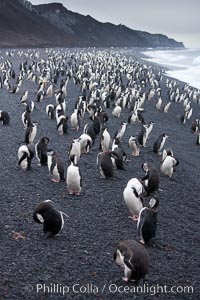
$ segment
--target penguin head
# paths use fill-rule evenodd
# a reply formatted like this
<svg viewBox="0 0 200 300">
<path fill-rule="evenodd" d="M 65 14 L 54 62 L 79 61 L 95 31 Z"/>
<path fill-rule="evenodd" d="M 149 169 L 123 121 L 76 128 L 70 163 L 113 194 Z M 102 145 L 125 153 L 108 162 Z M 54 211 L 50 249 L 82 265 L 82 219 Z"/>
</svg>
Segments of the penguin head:
<svg viewBox="0 0 200 300">
<path fill-rule="evenodd" d="M 52 149 L 50 149 L 45 153 L 49 156 L 53 156 L 55 153 L 56 152 Z"/>
<path fill-rule="evenodd" d="M 168 139 L 170 137 L 164 133 L 162 136 L 164 137 L 162 138 Z"/>
<path fill-rule="evenodd" d="M 168 149 L 164 149 L 163 152 L 165 151 L 166 156 L 173 156 L 173 152 L 171 148 L 166 148 Z"/>
<path fill-rule="evenodd" d="M 32 122 L 32 127 L 38 127 L 39 123 L 37 122 Z"/>
<path fill-rule="evenodd" d="M 120 143 L 120 139 L 119 138 L 115 138 L 113 142 L 113 144 L 118 146 Z"/>
<path fill-rule="evenodd" d="M 111 155 L 109 156 L 115 159 L 118 159 L 119 158 L 118 154 L 114 151 L 108 151 L 108 153 Z"/>
<path fill-rule="evenodd" d="M 157 212 L 159 204 L 159 199 L 158 198 L 154 196 L 154 197 L 151 198 L 148 205 L 149 208 L 154 211 Z"/>
<path fill-rule="evenodd" d="M 145 163 L 142 164 L 141 167 L 145 173 L 148 172 L 150 168 L 149 164 L 145 162 Z"/>
<path fill-rule="evenodd" d="M 132 141 L 136 141 L 136 137 L 135 136 L 131 136 L 129 140 Z"/>
<path fill-rule="evenodd" d="M 53 206 L 54 206 L 52 201 L 50 200 L 46 200 L 42 202 L 35 208 L 35 209 L 33 213 L 33 219 L 38 223 L 43 224 L 44 222 L 44 216 L 43 218 L 44 212 L 45 214 L 48 210 L 53 208 Z"/>
<path fill-rule="evenodd" d="M 156 123 L 154 121 L 150 121 L 149 123 L 150 125 L 154 125 Z"/>
<path fill-rule="evenodd" d="M 49 142 L 49 138 L 47 137 L 42 137 L 40 141 L 47 145 Z"/>
</svg>

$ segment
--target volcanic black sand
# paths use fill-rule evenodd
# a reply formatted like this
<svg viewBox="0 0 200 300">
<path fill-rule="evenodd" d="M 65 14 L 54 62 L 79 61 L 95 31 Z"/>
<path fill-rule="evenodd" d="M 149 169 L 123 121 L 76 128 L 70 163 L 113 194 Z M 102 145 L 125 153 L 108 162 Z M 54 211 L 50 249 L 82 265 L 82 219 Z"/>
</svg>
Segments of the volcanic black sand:
<svg viewBox="0 0 200 300">
<path fill-rule="evenodd" d="M 10 126 L 0 125 L 0 167 L 0 195 L 1 203 L 0 234 L 1 272 L 0 270 L 1 299 L 134 299 L 199 299 L 199 249 L 200 245 L 199 228 L 199 176 L 200 146 L 195 144 L 196 137 L 190 130 L 192 119 L 199 117 L 200 107 L 192 101 L 193 117 L 183 125 L 179 122 L 183 104 L 173 102 L 167 115 L 155 109 L 157 97 L 144 103 L 144 116 L 147 121 L 153 120 L 155 124 L 146 147 L 142 149 L 140 157 L 132 157 L 128 145 L 128 140 L 131 135 L 136 135 L 140 130 L 141 124 L 128 125 L 123 140 L 123 147 L 128 157 L 126 170 L 115 172 L 119 179 L 111 180 L 100 179 L 96 164 L 96 158 L 99 151 L 99 136 L 96 140 L 91 152 L 82 156 L 79 165 L 83 178 L 83 188 L 79 197 L 68 194 L 65 182 L 55 183 L 51 181 L 47 167 L 39 167 L 35 157 L 32 164 L 32 171 L 23 171 L 18 167 L 17 150 L 24 140 L 25 131 L 21 121 L 21 115 L 25 107 L 18 105 L 22 91 L 29 89 L 29 100 L 35 100 L 36 106 L 31 116 L 32 121 L 40 122 L 35 142 L 43 136 L 48 136 L 50 140 L 49 147 L 55 149 L 61 157 L 66 170 L 68 163 L 67 152 L 72 139 L 81 135 L 85 123 L 90 122 L 87 112 L 78 132 L 69 128 L 67 135 L 59 136 L 56 127 L 56 121 L 47 119 L 45 108 L 48 103 L 55 103 L 55 96 L 44 99 L 42 103 L 36 103 L 37 84 L 29 81 L 25 77 L 18 96 L 0 88 L 0 110 L 8 111 L 10 115 Z M 150 258 L 150 267 L 146 282 L 146 290 L 151 287 L 151 293 L 133 293 L 134 283 L 126 283 L 122 282 L 123 271 L 113 262 L 113 254 L 118 242 L 127 239 L 136 239 L 136 223 L 128 218 L 130 214 L 123 199 L 123 191 L 129 179 L 135 177 L 140 178 L 144 176 L 141 166 L 142 162 L 149 162 L 159 169 L 160 157 L 152 152 L 154 140 L 163 132 L 170 136 L 164 148 L 172 148 L 175 156 L 180 162 L 171 180 L 162 175 L 158 194 L 160 201 L 158 220 L 157 240 L 154 246 L 147 246 Z M 59 209 L 68 214 L 70 218 L 65 218 L 65 226 L 57 238 L 44 239 L 42 225 L 35 223 L 32 217 L 33 210 L 42 200 L 51 199 Z M 81 88 L 70 79 L 67 89 L 67 116 L 71 114 Z M 109 116 L 108 129 L 112 136 L 122 121 L 127 121 L 128 108 L 124 109 L 119 119 L 112 117 L 112 107 L 106 110 Z M 17 75 L 19 72 L 19 63 L 26 60 L 31 64 L 32 59 L 17 56 L 10 58 Z M 166 286 L 169 291 L 172 286 L 178 287 L 178 293 L 162 293 L 162 287 L 153 297 L 155 286 Z M 167 103 L 168 99 L 165 75 L 161 83 L 163 101 Z M 185 286 L 193 286 L 194 293 L 181 292 Z M 40 49 L 40 59 L 46 54 Z M 3 54 L 2 62 L 8 58 Z M 146 205 L 149 199 L 145 199 Z M 151 87 L 147 86 L 144 91 Z"/>
</svg>

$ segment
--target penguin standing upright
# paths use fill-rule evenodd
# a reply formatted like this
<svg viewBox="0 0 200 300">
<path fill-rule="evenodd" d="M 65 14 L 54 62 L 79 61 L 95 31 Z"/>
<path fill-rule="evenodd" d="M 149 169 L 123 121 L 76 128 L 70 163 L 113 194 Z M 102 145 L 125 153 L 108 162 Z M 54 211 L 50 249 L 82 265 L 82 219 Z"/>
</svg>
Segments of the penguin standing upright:
<svg viewBox="0 0 200 300">
<path fill-rule="evenodd" d="M 117 105 L 113 110 L 112 115 L 113 113 L 113 116 L 117 117 L 115 118 L 120 118 L 120 116 L 122 111 L 122 107 L 119 105 Z"/>
<path fill-rule="evenodd" d="M 145 281 L 144 280 L 146 275 L 147 275 L 149 268 L 149 256 L 147 251 L 143 245 L 134 240 L 126 240 L 119 243 L 115 252 L 114 253 L 114 259 L 115 263 L 124 269 L 124 276 L 122 279 L 126 282 L 133 280 L 137 283 L 141 280 Z"/>
<path fill-rule="evenodd" d="M 63 115 L 61 115 L 61 116 L 57 118 L 57 129 L 59 134 L 62 135 L 66 134 L 67 132 L 68 127 L 67 124 L 68 117 Z"/>
<path fill-rule="evenodd" d="M 26 107 L 26 111 L 30 111 L 28 112 L 32 113 L 35 107 L 34 101 L 30 100 L 32 101 L 27 101 Z"/>
<path fill-rule="evenodd" d="M 146 144 L 148 136 L 148 125 L 146 124 L 142 124 L 142 127 L 140 132 L 137 138 L 138 138 L 139 145 L 143 147 L 146 147 Z"/>
<path fill-rule="evenodd" d="M 35 138 L 37 131 L 37 129 L 38 123 L 34 122 L 32 123 L 27 127 L 25 135 L 25 142 L 28 146 L 28 144 L 32 144 Z"/>
<path fill-rule="evenodd" d="M 162 149 L 163 148 L 166 141 L 166 140 L 170 137 L 165 134 L 161 134 L 163 135 L 160 135 L 156 141 L 153 146 L 153 149 L 154 153 L 160 154 Z"/>
<path fill-rule="evenodd" d="M 156 104 L 156 108 L 157 110 L 161 110 L 162 100 L 161 96 L 160 98 L 159 96 L 157 103 Z"/>
<path fill-rule="evenodd" d="M 63 165 L 60 158 L 59 157 L 54 150 L 48 150 L 47 153 L 47 159 L 48 167 L 49 171 L 52 176 L 52 181 L 57 182 L 64 181 L 64 170 Z"/>
<path fill-rule="evenodd" d="M 129 139 L 129 146 L 131 150 L 131 154 L 134 156 L 139 156 L 140 154 L 140 148 L 139 143 L 136 138 L 135 136 L 131 136 Z"/>
<path fill-rule="evenodd" d="M 123 192 L 123 197 L 127 206 L 132 214 L 134 216 L 130 217 L 133 220 L 137 220 L 139 215 L 140 210 L 143 208 L 143 202 L 142 195 L 144 191 L 144 188 L 141 182 L 136 178 L 132 178 L 132 179 L 128 181 L 127 185 Z"/>
<path fill-rule="evenodd" d="M 34 148 L 32 149 L 31 145 L 23 145 L 19 147 L 18 152 L 18 164 L 22 169 L 23 170 L 30 170 L 31 168 L 31 161 L 34 156 Z"/>
<path fill-rule="evenodd" d="M 65 215 L 68 217 L 67 215 L 60 211 L 55 208 L 54 203 L 50 200 L 46 200 L 42 202 L 34 209 L 33 216 L 34 221 L 38 223 L 43 224 L 43 229 L 45 237 L 45 238 L 50 237 L 55 237 L 63 228 L 64 224 L 64 220 L 63 215 Z"/>
<path fill-rule="evenodd" d="M 127 156 L 122 147 L 121 146 L 120 142 L 118 138 L 114 139 L 112 147 L 112 151 L 116 154 L 115 157 L 111 157 L 111 158 L 113 165 L 114 168 L 124 170 L 124 165 L 127 158 Z"/>
<path fill-rule="evenodd" d="M 39 142 L 35 145 L 35 150 L 36 156 L 38 160 L 40 165 L 42 165 L 46 166 L 47 164 L 47 146 L 49 142 L 49 138 L 47 137 L 42 137 Z"/>
<path fill-rule="evenodd" d="M 148 163 L 144 163 L 143 165 L 142 163 L 142 169 L 145 171 L 146 175 L 141 179 L 143 182 L 144 187 L 147 194 L 148 195 L 155 192 L 159 187 L 160 179 L 159 174 L 156 168 L 152 166 L 151 167 Z"/>
<path fill-rule="evenodd" d="M 70 161 L 74 161 L 75 165 L 77 164 L 80 159 L 81 155 L 81 148 L 80 141 L 78 139 L 74 139 L 71 144 L 70 147 L 68 155 L 69 155 L 69 159 Z"/>
<path fill-rule="evenodd" d="M 78 131 L 80 127 L 80 114 L 78 110 L 76 109 L 75 109 L 70 118 L 71 126 L 72 128 L 77 130 Z"/>
<path fill-rule="evenodd" d="M 55 110 L 55 105 L 51 104 L 48 104 L 46 107 L 46 113 L 49 119 L 53 119 L 56 117 L 54 116 Z"/>
<path fill-rule="evenodd" d="M 164 106 L 163 111 L 164 113 L 168 113 L 168 111 L 170 107 L 172 102 L 169 102 Z"/>
<path fill-rule="evenodd" d="M 156 236 L 157 224 L 157 210 L 159 203 L 159 202 L 158 198 L 154 197 L 150 199 L 148 207 L 144 207 L 140 212 L 137 224 L 137 233 L 139 237 L 139 239 L 141 243 L 146 244 L 150 242 Z"/>
<path fill-rule="evenodd" d="M 175 166 L 176 166 L 180 163 L 179 162 L 176 158 L 173 157 L 173 153 L 167 149 L 166 151 L 165 149 L 166 154 L 165 155 L 163 150 L 163 160 L 161 164 L 161 168 L 160 166 L 161 171 L 164 175 L 169 176 L 171 178 L 173 174 Z"/>
<path fill-rule="evenodd" d="M 121 141 L 126 129 L 127 123 L 126 122 L 122 122 L 118 130 L 117 129 L 114 135 L 114 139 L 116 139 L 116 138 L 120 140 Z"/>
<path fill-rule="evenodd" d="M 111 157 L 116 158 L 118 157 L 114 151 L 106 151 L 104 152 L 100 152 L 97 157 L 97 165 L 100 175 L 104 178 L 113 178 L 114 176 L 114 171 L 113 164 L 111 158 Z"/>
<path fill-rule="evenodd" d="M 200 145 L 200 132 L 197 134 L 196 145 Z"/>
<path fill-rule="evenodd" d="M 81 154 L 86 153 L 88 153 L 90 150 L 93 144 L 93 140 L 92 139 L 88 134 L 84 133 L 78 138 L 78 140 L 80 143 L 81 150 Z"/>
<path fill-rule="evenodd" d="M 20 98 L 20 104 L 22 104 L 26 103 L 28 96 L 29 92 L 28 91 L 24 91 Z"/>
<path fill-rule="evenodd" d="M 78 195 L 76 196 L 80 195 L 80 194 L 82 187 L 82 179 L 81 174 L 79 168 L 75 163 L 73 158 L 71 156 L 71 162 L 70 166 L 67 169 L 66 181 L 67 187 L 69 194 Z"/>
<path fill-rule="evenodd" d="M 25 129 L 28 128 L 31 124 L 31 113 L 28 107 L 25 112 L 23 112 L 21 117 L 22 121 L 23 124 Z"/>
<path fill-rule="evenodd" d="M 109 149 L 111 138 L 109 133 L 107 127 L 105 127 L 102 132 L 100 140 L 100 150 L 105 151 L 107 151 Z"/>
<path fill-rule="evenodd" d="M 3 111 L 0 110 L 0 121 L 2 121 L 2 124 L 5 125 L 9 125 L 10 123 L 10 117 L 8 113 L 9 112 Z"/>
<path fill-rule="evenodd" d="M 93 142 L 94 143 L 96 136 L 96 134 L 94 128 L 94 123 L 90 124 L 86 124 L 84 127 L 83 133 L 84 131 L 84 133 L 89 135 L 91 138 Z"/>
<path fill-rule="evenodd" d="M 48 97 L 52 97 L 53 93 L 53 84 L 50 84 L 50 85 L 47 90 L 46 95 Z"/>
</svg>

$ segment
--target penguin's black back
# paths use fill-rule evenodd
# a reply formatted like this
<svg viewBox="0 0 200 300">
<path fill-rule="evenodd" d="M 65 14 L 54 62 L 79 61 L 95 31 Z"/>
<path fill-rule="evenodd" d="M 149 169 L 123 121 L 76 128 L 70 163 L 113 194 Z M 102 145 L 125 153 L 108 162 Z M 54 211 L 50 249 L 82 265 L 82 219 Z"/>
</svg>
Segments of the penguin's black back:
<svg viewBox="0 0 200 300">
<path fill-rule="evenodd" d="M 126 240 L 124 241 L 119 243 L 118 248 L 117 246 L 118 249 L 124 257 L 124 263 L 132 270 L 131 279 L 135 280 L 137 283 L 140 279 L 144 279 L 145 275 L 148 273 L 149 263 L 149 257 L 147 251 L 143 245 L 134 240 Z"/>
<path fill-rule="evenodd" d="M 108 177 L 113 177 L 113 166 L 111 158 L 109 153 L 107 152 L 103 152 L 101 155 L 101 167 L 104 173 L 105 177 L 110 178 Z"/>
<path fill-rule="evenodd" d="M 43 231 L 44 229 L 44 234 L 49 233 L 52 235 L 57 235 L 61 229 L 62 227 L 62 222 L 61 213 L 53 208 L 50 208 L 50 209 L 45 212 L 44 212 L 43 216 L 44 220 L 44 224 Z"/>
<path fill-rule="evenodd" d="M 146 210 L 142 212 L 144 215 L 144 222 L 140 228 L 140 224 L 138 224 L 139 233 L 138 231 L 138 233 L 140 237 L 142 237 L 145 243 L 146 244 L 150 242 L 154 237 L 155 239 L 157 227 L 157 212 L 155 212 L 152 210 L 147 208 L 148 209 L 144 209 Z"/>
</svg>

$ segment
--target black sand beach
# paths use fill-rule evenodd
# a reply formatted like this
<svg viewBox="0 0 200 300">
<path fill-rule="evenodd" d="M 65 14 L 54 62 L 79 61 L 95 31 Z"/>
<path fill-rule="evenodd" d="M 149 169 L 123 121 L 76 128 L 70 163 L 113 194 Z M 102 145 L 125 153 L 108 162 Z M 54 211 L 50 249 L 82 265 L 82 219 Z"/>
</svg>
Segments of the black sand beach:
<svg viewBox="0 0 200 300">
<path fill-rule="evenodd" d="M 39 167 L 34 156 L 32 171 L 22 171 L 18 166 L 17 152 L 24 139 L 25 132 L 21 120 L 21 115 L 25 107 L 18 105 L 20 96 L 24 90 L 29 89 L 29 100 L 35 101 L 36 107 L 31 116 L 32 120 L 39 122 L 35 143 L 44 135 L 50 138 L 49 147 L 58 151 L 66 170 L 68 165 L 68 150 L 72 139 L 81 135 L 85 123 L 89 122 L 89 116 L 87 112 L 78 132 L 69 127 L 67 135 L 59 136 L 56 127 L 56 120 L 48 120 L 45 110 L 47 103 L 55 103 L 55 96 L 45 99 L 40 103 L 36 102 L 37 84 L 29 81 L 25 77 L 18 96 L 0 88 L 0 109 L 8 112 L 10 116 L 10 126 L 0 125 L 0 164 L 1 168 L 0 177 L 1 212 L 0 225 L 0 251 L 1 255 L 0 272 L 0 298 L 12 300 L 27 299 L 161 299 L 196 299 L 200 296 L 199 287 L 199 249 L 200 245 L 199 228 L 199 174 L 200 146 L 196 145 L 196 135 L 191 133 L 190 129 L 192 120 L 200 116 L 200 106 L 192 101 L 193 117 L 183 125 L 179 122 L 183 104 L 173 102 L 167 115 L 155 109 L 157 97 L 144 103 L 144 116 L 147 121 L 154 120 L 155 124 L 145 148 L 141 148 L 141 157 L 133 157 L 128 146 L 128 138 L 140 132 L 141 124 L 128 124 L 123 140 L 123 147 L 128 157 L 126 170 L 119 170 L 115 172 L 119 180 L 100 180 L 96 165 L 96 158 L 99 151 L 99 137 L 97 137 L 91 152 L 81 157 L 79 166 L 83 177 L 83 187 L 80 197 L 68 195 L 66 182 L 56 183 L 52 182 L 47 167 Z M 123 198 L 123 191 L 129 179 L 134 177 L 141 178 L 145 175 L 140 167 L 142 163 L 149 162 L 159 169 L 161 159 L 152 151 L 155 140 L 162 132 L 170 136 L 164 148 L 172 148 L 180 163 L 171 180 L 161 174 L 159 195 L 160 203 L 158 217 L 157 243 L 153 246 L 147 246 L 150 258 L 150 267 L 145 289 L 151 288 L 151 292 L 143 293 L 133 293 L 134 283 L 125 283 L 121 280 L 123 273 L 113 261 L 113 253 L 119 241 L 136 238 L 136 223 L 128 218 L 130 214 Z M 68 214 L 70 218 L 65 218 L 65 225 L 61 233 L 55 238 L 44 240 L 42 226 L 34 222 L 32 215 L 34 209 L 42 200 L 51 199 L 59 209 Z M 80 93 L 80 87 L 70 79 L 67 89 L 67 115 L 70 116 L 74 108 L 75 101 Z M 123 109 L 120 119 L 112 117 L 112 107 L 106 110 L 109 117 L 107 125 L 112 136 L 122 121 L 128 121 L 128 108 Z M 19 63 L 26 60 L 31 63 L 31 59 L 17 56 L 10 58 L 17 75 L 19 71 Z M 165 75 L 161 80 L 162 98 L 165 104 L 169 99 Z M 193 286 L 193 293 L 183 292 L 185 286 Z M 170 291 L 172 286 L 179 287 L 177 293 Z M 40 60 L 45 54 L 44 50 L 40 50 Z M 168 293 L 162 293 L 163 286 L 167 287 Z M 152 287 L 161 286 L 157 293 Z M 148 85 L 141 90 L 146 91 L 151 87 Z M 2 53 L 3 58 L 0 63 L 8 58 Z M 59 76 L 58 88 L 61 79 L 66 77 Z M 184 83 L 179 83 L 180 89 Z"/>
</svg>

